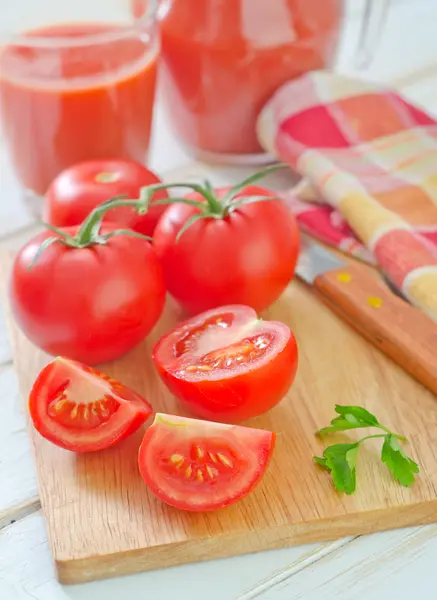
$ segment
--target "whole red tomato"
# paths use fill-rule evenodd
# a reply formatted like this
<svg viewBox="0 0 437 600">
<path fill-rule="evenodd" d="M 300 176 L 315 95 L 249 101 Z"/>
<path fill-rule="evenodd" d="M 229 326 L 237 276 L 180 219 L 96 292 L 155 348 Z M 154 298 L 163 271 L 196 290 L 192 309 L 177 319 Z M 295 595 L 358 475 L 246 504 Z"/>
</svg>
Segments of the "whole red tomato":
<svg viewBox="0 0 437 600">
<path fill-rule="evenodd" d="M 141 187 L 162 182 L 155 174 L 143 166 L 133 161 L 119 159 L 115 160 L 103 160 L 83 162 L 65 170 L 52 182 L 45 196 L 44 209 L 44 220 L 50 224 L 59 227 L 78 225 L 84 220 L 95 207 L 112 198 L 125 194 L 131 199 L 137 199 Z M 146 235 L 152 236 L 157 222 L 166 209 L 165 205 L 153 205 L 153 201 L 167 197 L 167 191 L 159 190 L 153 196 L 151 205 L 146 214 L 140 215 L 130 207 L 116 208 L 105 214 L 105 222 L 113 222 L 123 227 L 127 227 Z"/>
<path fill-rule="evenodd" d="M 9 292 L 13 313 L 18 324 L 28 338 L 37 346 L 52 355 L 60 355 L 89 364 L 102 363 L 119 357 L 140 342 L 151 330 L 161 314 L 165 298 L 165 286 L 161 268 L 151 244 L 145 239 L 124 234 L 113 234 L 116 227 L 108 224 L 86 241 L 78 227 L 68 228 L 58 233 L 44 232 L 31 239 L 20 251 L 14 262 Z"/>
<path fill-rule="evenodd" d="M 160 219 L 154 233 L 154 245 L 162 265 L 168 290 L 189 313 L 194 314 L 226 304 L 243 304 L 251 307 L 258 312 L 265 310 L 279 297 L 293 277 L 299 250 L 299 232 L 297 222 L 289 209 L 272 191 L 251 185 L 233 189 L 221 188 L 214 190 L 205 188 L 202 193 L 194 192 L 184 199 L 199 204 L 195 205 L 183 203 L 173 204 Z"/>
</svg>

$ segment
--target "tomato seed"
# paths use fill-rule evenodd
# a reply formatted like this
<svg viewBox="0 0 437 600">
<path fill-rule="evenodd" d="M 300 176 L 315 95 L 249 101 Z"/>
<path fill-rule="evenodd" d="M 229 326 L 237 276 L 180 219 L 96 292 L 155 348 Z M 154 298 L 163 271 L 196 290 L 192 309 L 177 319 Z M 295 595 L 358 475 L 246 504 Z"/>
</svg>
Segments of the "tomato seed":
<svg viewBox="0 0 437 600">
<path fill-rule="evenodd" d="M 233 463 L 223 454 L 221 453 L 217 453 L 217 457 L 219 460 L 223 465 L 228 467 L 231 468 L 233 467 Z"/>
<path fill-rule="evenodd" d="M 206 471 L 211 479 L 212 479 L 220 473 L 214 468 L 207 465 L 206 467 Z"/>
<path fill-rule="evenodd" d="M 49 415 L 54 416 L 54 414 L 58 413 L 65 408 L 68 403 L 65 393 L 63 393 L 58 400 L 53 403 L 49 405 L 48 411 Z"/>
<path fill-rule="evenodd" d="M 269 341 L 266 337 L 262 336 L 258 338 L 254 343 L 255 348 L 259 349 L 263 349 L 267 347 L 269 345 Z"/>
<path fill-rule="evenodd" d="M 180 468 L 184 462 L 184 458 L 182 455 L 178 454 L 173 454 L 170 458 L 170 462 L 176 466 L 178 468 Z"/>
<path fill-rule="evenodd" d="M 204 372 L 211 371 L 212 369 L 212 367 L 207 365 L 191 365 L 187 367 L 186 366 L 185 371 L 190 372 Z"/>
<path fill-rule="evenodd" d="M 205 481 L 204 480 L 203 474 L 202 473 L 200 469 L 198 469 L 196 473 L 196 479 L 201 482 Z"/>
</svg>

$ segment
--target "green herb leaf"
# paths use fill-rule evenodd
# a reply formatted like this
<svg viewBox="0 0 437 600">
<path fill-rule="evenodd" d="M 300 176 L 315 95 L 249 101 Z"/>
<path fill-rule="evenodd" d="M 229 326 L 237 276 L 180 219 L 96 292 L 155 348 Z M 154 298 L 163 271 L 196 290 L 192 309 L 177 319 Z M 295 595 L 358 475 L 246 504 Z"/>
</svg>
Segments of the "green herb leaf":
<svg viewBox="0 0 437 600">
<path fill-rule="evenodd" d="M 338 444 L 327 447 L 323 453 L 326 463 L 326 468 L 330 471 L 333 478 L 334 487 L 340 492 L 344 492 L 349 495 L 355 491 L 356 487 L 356 461 L 360 442 L 350 444 Z"/>
<path fill-rule="evenodd" d="M 381 454 L 381 459 L 391 471 L 395 480 L 405 487 L 409 487 L 415 482 L 415 474 L 419 473 L 419 468 L 418 464 L 406 455 L 399 443 L 397 438 L 392 434 L 390 433 L 385 436 Z"/>
<path fill-rule="evenodd" d="M 329 471 L 330 471 L 330 468 L 328 467 L 326 459 L 321 457 L 313 456 L 313 460 L 321 467 Z"/>
<path fill-rule="evenodd" d="M 382 427 L 376 417 L 364 408 L 357 406 L 348 406 L 336 405 L 335 410 L 340 416 L 335 418 L 331 421 L 331 426 L 325 427 L 318 431 L 319 436 L 320 435 L 359 428 L 370 427 Z"/>
<path fill-rule="evenodd" d="M 403 436 L 393 433 L 385 426 L 380 423 L 376 417 L 364 408 L 357 406 L 350 406 L 336 405 L 335 410 L 339 416 L 334 418 L 331 422 L 331 426 L 321 429 L 317 434 L 324 434 L 366 427 L 375 427 L 385 432 L 369 435 L 352 444 L 338 444 L 327 447 L 323 454 L 323 458 L 313 457 L 317 464 L 331 472 L 335 488 L 339 491 L 343 491 L 347 494 L 352 494 L 356 488 L 356 463 L 359 446 L 366 440 L 377 438 L 384 438 L 381 454 L 381 459 L 391 471 L 396 481 L 407 488 L 415 482 L 415 474 L 419 473 L 419 466 L 405 454 L 398 440 L 406 441 Z"/>
</svg>

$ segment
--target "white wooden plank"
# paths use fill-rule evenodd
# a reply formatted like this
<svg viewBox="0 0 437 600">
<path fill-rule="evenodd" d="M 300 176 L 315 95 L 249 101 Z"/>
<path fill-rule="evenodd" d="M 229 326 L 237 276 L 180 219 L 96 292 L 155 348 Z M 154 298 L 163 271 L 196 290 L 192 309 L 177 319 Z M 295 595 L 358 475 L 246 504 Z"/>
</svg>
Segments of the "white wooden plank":
<svg viewBox="0 0 437 600">
<path fill-rule="evenodd" d="M 34 219 L 25 206 L 23 194 L 18 186 L 13 172 L 10 165 L 4 143 L 0 146 L 0 236 L 2 236 L 26 226 L 33 222 Z"/>
<path fill-rule="evenodd" d="M 0 408 L 0 527 L 7 525 L 12 519 L 16 519 L 39 506 L 36 499 L 38 498 L 35 472 L 25 423 L 24 412 L 25 408 L 19 394 L 17 378 L 14 369 L 10 367 L 0 373 L 0 397 L 1 401 Z"/>
<path fill-rule="evenodd" d="M 437 555 L 437 524 L 422 527 L 391 531 L 360 537 L 304 569 L 277 584 L 272 580 L 272 586 L 265 591 L 255 587 L 250 593 L 240 596 L 237 600 L 297 600 L 310 599 L 337 600 L 379 600 L 413 598 L 434 598 L 435 566 Z"/>
<path fill-rule="evenodd" d="M 318 559 L 320 552 L 324 554 L 339 546 L 339 541 L 332 544 L 317 544 L 241 557 L 184 566 L 80 585 L 63 587 L 55 580 L 42 516 L 39 512 L 25 518 L 0 532 L 0 598 L 20 600 L 116 600 L 123 598 L 150 598 L 162 600 L 177 598 L 181 600 L 234 600 L 256 581 L 260 581 L 277 570 L 291 564 L 297 566 Z M 346 544 L 347 540 L 340 542 Z"/>
<path fill-rule="evenodd" d="M 8 363 L 12 360 L 11 349 L 9 341 L 9 338 L 2 310 L 0 308 L 0 366 Z"/>
</svg>

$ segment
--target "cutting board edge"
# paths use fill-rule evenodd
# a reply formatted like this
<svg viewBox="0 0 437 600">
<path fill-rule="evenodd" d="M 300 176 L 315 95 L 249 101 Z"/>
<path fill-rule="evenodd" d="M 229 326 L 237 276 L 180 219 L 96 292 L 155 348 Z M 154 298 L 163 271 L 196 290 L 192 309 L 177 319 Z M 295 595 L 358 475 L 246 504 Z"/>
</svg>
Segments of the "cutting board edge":
<svg viewBox="0 0 437 600">
<path fill-rule="evenodd" d="M 437 499 L 430 501 L 420 502 L 413 505 L 386 508 L 366 513 L 360 512 L 343 516 L 341 522 L 336 518 L 317 521 L 278 526 L 273 529 L 254 530 L 249 534 L 243 531 L 214 537 L 199 538 L 177 543 L 172 543 L 158 547 L 141 548 L 107 555 L 86 556 L 73 559 L 61 559 L 52 547 L 57 578 L 61 584 L 71 585 L 159 569 L 251 554 L 263 551 L 287 548 L 298 545 L 332 541 L 345 537 L 353 537 L 395 529 L 427 525 L 437 522 Z M 232 541 L 232 554 L 229 553 L 229 541 Z M 325 527 L 324 532 L 319 530 Z"/>
</svg>

